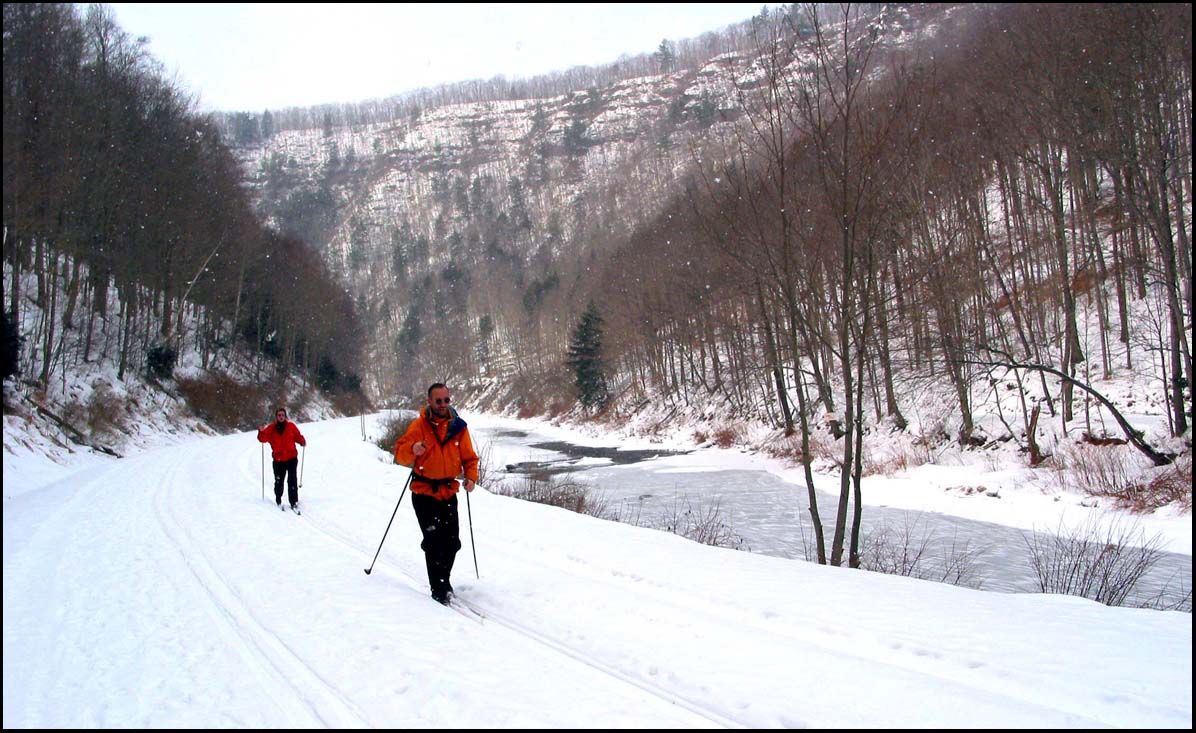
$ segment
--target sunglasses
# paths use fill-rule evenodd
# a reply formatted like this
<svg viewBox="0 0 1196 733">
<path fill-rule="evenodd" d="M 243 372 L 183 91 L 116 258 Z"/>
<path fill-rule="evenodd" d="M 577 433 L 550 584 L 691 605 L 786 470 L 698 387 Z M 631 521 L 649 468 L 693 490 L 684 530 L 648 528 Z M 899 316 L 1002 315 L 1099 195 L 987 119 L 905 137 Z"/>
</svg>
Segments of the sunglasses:
<svg viewBox="0 0 1196 733">
<path fill-rule="evenodd" d="M 432 401 L 437 405 L 444 404 L 449 404 L 452 398 L 436 398 Z"/>
</svg>

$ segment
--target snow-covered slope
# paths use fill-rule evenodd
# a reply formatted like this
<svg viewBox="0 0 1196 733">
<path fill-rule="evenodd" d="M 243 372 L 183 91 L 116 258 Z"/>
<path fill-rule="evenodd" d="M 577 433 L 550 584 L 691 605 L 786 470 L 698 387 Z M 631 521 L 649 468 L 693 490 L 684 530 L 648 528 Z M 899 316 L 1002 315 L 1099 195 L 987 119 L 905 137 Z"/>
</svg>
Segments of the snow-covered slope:
<svg viewBox="0 0 1196 733">
<path fill-rule="evenodd" d="M 40 488 L 37 471 L 6 467 L 5 478 L 32 484 L 9 491 L 4 504 L 4 727 L 322 726 L 441 727 L 1075 727 L 1116 726 L 1192 728 L 1192 627 L 1190 614 L 1107 607 L 1072 597 L 997 594 L 706 547 L 663 533 L 598 520 L 477 490 L 469 502 L 481 579 L 474 576 L 466 510 L 453 585 L 486 619 L 443 608 L 429 599 L 410 497 L 405 498 L 371 575 L 366 574 L 407 474 L 362 437 L 359 420 L 353 418 L 300 425 L 307 436 L 301 516 L 279 512 L 262 484 L 263 454 L 251 433 L 203 439 L 115 461 L 104 459 Z"/>
</svg>

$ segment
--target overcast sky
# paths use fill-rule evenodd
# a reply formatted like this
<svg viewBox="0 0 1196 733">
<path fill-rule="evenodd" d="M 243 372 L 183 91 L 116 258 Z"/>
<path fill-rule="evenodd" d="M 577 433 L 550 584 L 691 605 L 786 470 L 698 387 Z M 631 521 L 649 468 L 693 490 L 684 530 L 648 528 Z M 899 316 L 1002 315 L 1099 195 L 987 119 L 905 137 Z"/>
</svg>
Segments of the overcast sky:
<svg viewBox="0 0 1196 733">
<path fill-rule="evenodd" d="M 151 53 L 198 98 L 201 111 L 260 110 L 382 98 L 413 89 L 467 79 L 489 79 L 500 74 L 513 78 L 614 61 L 621 55 L 654 51 L 662 39 L 681 40 L 749 18 L 763 8 L 763 3 L 625 4 L 196 4 L 112 3 L 120 27 L 135 37 L 149 36 Z"/>
</svg>

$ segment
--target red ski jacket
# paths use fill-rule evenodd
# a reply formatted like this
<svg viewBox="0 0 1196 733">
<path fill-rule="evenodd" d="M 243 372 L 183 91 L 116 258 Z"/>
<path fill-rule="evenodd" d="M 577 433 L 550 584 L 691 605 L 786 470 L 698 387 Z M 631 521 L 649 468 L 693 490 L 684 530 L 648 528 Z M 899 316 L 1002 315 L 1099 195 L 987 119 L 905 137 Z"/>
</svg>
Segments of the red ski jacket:
<svg viewBox="0 0 1196 733">
<path fill-rule="evenodd" d="M 287 421 L 281 434 L 277 431 L 276 423 L 272 423 L 259 430 L 257 438 L 262 443 L 270 443 L 272 450 L 272 457 L 274 461 L 283 462 L 298 458 L 298 452 L 294 444 L 306 446 L 306 440 L 294 423 Z"/>
</svg>

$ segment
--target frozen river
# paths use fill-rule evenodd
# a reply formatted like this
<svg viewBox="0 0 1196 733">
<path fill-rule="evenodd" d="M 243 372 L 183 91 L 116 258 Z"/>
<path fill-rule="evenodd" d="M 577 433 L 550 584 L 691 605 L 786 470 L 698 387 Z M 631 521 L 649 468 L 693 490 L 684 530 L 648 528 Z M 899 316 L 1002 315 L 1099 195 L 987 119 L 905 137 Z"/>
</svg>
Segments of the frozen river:
<svg viewBox="0 0 1196 733">
<path fill-rule="evenodd" d="M 489 446 L 496 469 L 508 476 L 533 473 L 566 475 L 591 486 L 595 494 L 623 517 L 639 517 L 639 524 L 656 527 L 664 518 L 691 509 L 700 514 L 717 506 L 721 520 L 740 541 L 740 549 L 785 558 L 812 558 L 814 535 L 806 488 L 751 466 L 747 455 L 743 469 L 717 470 L 687 466 L 686 455 L 662 450 L 621 451 L 616 449 L 578 445 L 523 429 L 471 427 L 480 444 Z M 965 552 L 971 559 L 962 585 L 1003 592 L 1039 592 L 1039 588 L 1026 538 L 1045 540 L 1046 536 L 1026 530 L 944 514 L 866 505 L 863 514 L 863 536 L 885 527 L 890 538 L 909 534 L 915 547 L 926 545 L 921 567 L 933 575 L 948 557 Z M 1127 602 L 1127 606 L 1184 595 L 1191 589 L 1192 567 L 1190 555 L 1163 553 Z M 829 554 L 838 497 L 819 490 L 817 499 Z"/>
</svg>

